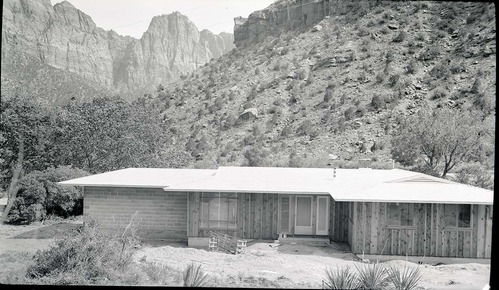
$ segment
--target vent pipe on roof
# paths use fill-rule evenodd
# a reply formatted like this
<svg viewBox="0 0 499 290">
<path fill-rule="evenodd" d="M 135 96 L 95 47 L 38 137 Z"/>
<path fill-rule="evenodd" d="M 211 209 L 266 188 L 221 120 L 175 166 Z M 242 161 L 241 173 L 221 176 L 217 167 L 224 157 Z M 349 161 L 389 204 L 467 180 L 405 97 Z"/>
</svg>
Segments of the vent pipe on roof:
<svg viewBox="0 0 499 290">
<path fill-rule="evenodd" d="M 337 167 L 333 168 L 333 180 L 336 176 L 336 168 Z"/>
</svg>

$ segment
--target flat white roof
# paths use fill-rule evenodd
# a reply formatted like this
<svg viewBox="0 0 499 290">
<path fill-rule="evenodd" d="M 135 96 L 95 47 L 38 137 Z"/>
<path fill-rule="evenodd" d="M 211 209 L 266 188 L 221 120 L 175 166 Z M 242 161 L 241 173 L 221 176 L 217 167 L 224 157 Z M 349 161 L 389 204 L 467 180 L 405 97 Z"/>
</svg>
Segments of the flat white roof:
<svg viewBox="0 0 499 290">
<path fill-rule="evenodd" d="M 382 202 L 437 203 L 493 204 L 493 191 L 449 181 L 423 174 L 399 169 L 386 170 L 364 169 L 297 168 L 267 167 L 221 167 L 217 169 L 169 169 L 147 168 L 131 168 L 104 173 L 61 182 L 60 184 L 87 186 L 162 188 L 166 191 L 203 192 L 251 192 L 293 194 L 329 194 L 337 201 Z"/>
<path fill-rule="evenodd" d="M 216 172 L 216 170 L 202 169 L 187 169 L 143 168 L 128 168 L 126 169 L 118 170 L 79 178 L 60 182 L 58 184 L 95 187 L 129 187 L 152 188 L 163 188 L 174 182 L 187 182 L 191 180 L 197 180 L 211 176 Z"/>
</svg>

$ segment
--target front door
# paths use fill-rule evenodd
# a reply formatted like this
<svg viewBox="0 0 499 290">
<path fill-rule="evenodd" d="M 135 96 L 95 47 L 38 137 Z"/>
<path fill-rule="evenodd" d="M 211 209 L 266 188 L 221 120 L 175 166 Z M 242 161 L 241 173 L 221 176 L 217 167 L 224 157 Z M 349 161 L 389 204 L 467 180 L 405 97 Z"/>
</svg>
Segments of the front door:
<svg viewBox="0 0 499 290">
<path fill-rule="evenodd" d="M 312 196 L 296 196 L 295 211 L 295 234 L 308 235 L 312 235 Z"/>
<path fill-rule="evenodd" d="M 329 197 L 325 196 L 318 196 L 317 199 L 317 211 L 316 230 L 316 234 L 319 235 L 328 235 L 329 212 Z"/>
</svg>

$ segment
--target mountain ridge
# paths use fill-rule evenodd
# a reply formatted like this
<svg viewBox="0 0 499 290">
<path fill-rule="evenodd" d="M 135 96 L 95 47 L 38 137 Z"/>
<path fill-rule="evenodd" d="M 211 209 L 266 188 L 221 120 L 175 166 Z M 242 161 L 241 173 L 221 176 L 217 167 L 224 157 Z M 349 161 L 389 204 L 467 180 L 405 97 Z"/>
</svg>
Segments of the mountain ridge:
<svg viewBox="0 0 499 290">
<path fill-rule="evenodd" d="M 84 78 L 111 88 L 138 94 L 142 91 L 155 87 L 160 83 L 166 83 L 178 79 L 182 73 L 187 73 L 234 48 L 231 35 L 225 34 L 214 35 L 206 32 L 201 33 L 189 19 L 178 12 L 154 17 L 148 28 L 140 39 L 120 35 L 112 30 L 107 31 L 97 26 L 91 17 L 78 9 L 68 1 L 63 1 L 52 6 L 49 1 L 19 0 L 7 0 L 3 2 L 2 39 L 2 61 L 13 51 L 24 52 L 53 67 L 78 74 Z"/>
</svg>

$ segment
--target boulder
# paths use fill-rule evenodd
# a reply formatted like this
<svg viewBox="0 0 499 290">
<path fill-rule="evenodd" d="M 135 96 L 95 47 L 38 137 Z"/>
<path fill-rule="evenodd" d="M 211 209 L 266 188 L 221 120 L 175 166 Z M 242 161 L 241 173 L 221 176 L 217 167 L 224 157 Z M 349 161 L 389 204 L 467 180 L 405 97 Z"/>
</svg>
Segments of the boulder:
<svg viewBox="0 0 499 290">
<path fill-rule="evenodd" d="M 249 120 L 253 120 L 257 118 L 258 118 L 258 110 L 255 108 L 249 108 L 245 110 L 240 114 L 239 119 L 245 121 Z"/>
<path fill-rule="evenodd" d="M 322 25 L 318 25 L 320 24 L 316 25 L 312 28 L 312 32 L 317 32 L 322 30 Z"/>
</svg>

